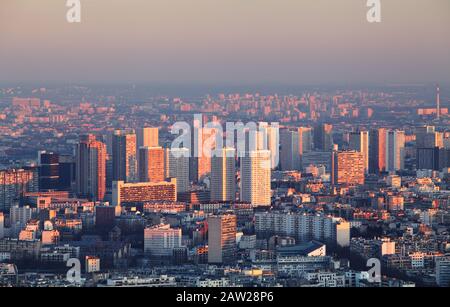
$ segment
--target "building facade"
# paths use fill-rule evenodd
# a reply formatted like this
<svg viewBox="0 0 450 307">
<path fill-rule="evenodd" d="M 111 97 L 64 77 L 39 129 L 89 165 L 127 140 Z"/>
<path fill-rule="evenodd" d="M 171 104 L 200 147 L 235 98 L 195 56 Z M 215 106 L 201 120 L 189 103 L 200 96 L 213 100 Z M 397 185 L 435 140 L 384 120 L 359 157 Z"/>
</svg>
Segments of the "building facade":
<svg viewBox="0 0 450 307">
<path fill-rule="evenodd" d="M 224 215 L 211 216 L 207 218 L 208 224 L 208 263 L 215 263 L 219 264 L 224 263 L 233 263 L 236 259 L 236 226 L 237 220 L 235 215 L 231 214 L 222 214 Z"/>
<path fill-rule="evenodd" d="M 269 206 L 271 203 L 271 165 L 270 150 L 259 150 L 257 151 L 251 151 L 241 158 L 241 188 L 240 193 L 241 197 L 241 201 L 250 203 L 255 206 Z"/>
<path fill-rule="evenodd" d="M 337 185 L 341 184 L 352 185 L 360 185 L 364 184 L 365 180 L 365 173 L 364 156 L 361 152 L 353 151 L 341 151 L 339 152 L 333 152 L 332 184 Z"/>
<path fill-rule="evenodd" d="M 180 228 L 175 229 L 170 227 L 170 225 L 166 224 L 161 225 L 153 226 L 154 227 L 145 228 L 144 233 L 144 252 L 151 256 L 159 257 L 163 257 L 172 256 L 174 249 L 182 247 L 182 232 Z"/>
<path fill-rule="evenodd" d="M 236 182 L 235 178 L 236 174 L 235 163 L 236 163 L 235 154 L 235 149 L 231 148 L 224 148 L 217 155 L 213 155 L 211 162 L 211 183 L 210 187 L 211 193 L 210 197 L 211 201 L 235 201 L 236 197 Z"/>
<path fill-rule="evenodd" d="M 137 146 L 136 141 L 136 135 L 134 130 L 115 130 L 113 135 L 112 142 L 112 161 L 113 165 L 112 169 L 113 175 L 113 181 L 137 182 L 137 176 L 137 156 L 136 150 Z"/>
<path fill-rule="evenodd" d="M 97 201 L 103 201 L 106 191 L 106 159 L 107 153 L 105 144 L 99 141 L 92 135 L 88 135 L 80 138 L 80 142 L 77 146 L 76 153 L 76 190 L 79 197 L 83 197 Z"/>
<path fill-rule="evenodd" d="M 112 201 L 112 206 L 120 206 L 123 202 L 132 203 L 139 203 L 151 201 L 165 201 L 163 200 L 172 201 L 176 201 L 177 199 L 176 179 L 172 178 L 170 182 L 163 181 L 165 182 L 154 183 L 150 182 L 144 183 L 126 183 L 122 181 L 117 181 L 113 182 Z"/>
<path fill-rule="evenodd" d="M 144 146 L 139 148 L 139 182 L 160 182 L 165 180 L 164 155 L 164 149 L 161 147 L 152 147 Z"/>
</svg>

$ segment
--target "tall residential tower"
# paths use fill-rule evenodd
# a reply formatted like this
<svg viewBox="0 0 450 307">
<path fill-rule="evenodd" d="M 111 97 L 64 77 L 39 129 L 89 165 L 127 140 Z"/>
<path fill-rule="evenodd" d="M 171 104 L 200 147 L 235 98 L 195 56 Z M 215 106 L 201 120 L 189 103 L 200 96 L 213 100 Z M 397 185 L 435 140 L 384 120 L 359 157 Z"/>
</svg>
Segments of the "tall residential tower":
<svg viewBox="0 0 450 307">
<path fill-rule="evenodd" d="M 224 148 L 217 153 L 212 155 L 211 164 L 211 188 L 210 186 L 211 193 L 210 197 L 211 201 L 235 201 L 236 197 L 235 165 L 235 148 Z"/>
</svg>

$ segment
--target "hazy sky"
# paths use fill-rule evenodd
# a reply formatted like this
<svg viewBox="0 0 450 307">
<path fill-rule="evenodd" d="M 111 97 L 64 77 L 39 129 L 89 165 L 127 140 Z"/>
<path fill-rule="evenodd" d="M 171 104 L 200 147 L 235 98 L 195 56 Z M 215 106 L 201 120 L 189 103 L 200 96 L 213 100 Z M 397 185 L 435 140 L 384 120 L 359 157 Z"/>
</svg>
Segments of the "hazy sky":
<svg viewBox="0 0 450 307">
<path fill-rule="evenodd" d="M 306 84 L 392 82 L 450 82 L 450 0 L 382 0 L 382 23 L 372 25 L 366 21 L 366 0 L 82 0 L 82 24 L 69 24 L 66 20 L 66 0 L 0 0 L 0 82 L 33 81 L 182 83 L 270 83 Z"/>
</svg>

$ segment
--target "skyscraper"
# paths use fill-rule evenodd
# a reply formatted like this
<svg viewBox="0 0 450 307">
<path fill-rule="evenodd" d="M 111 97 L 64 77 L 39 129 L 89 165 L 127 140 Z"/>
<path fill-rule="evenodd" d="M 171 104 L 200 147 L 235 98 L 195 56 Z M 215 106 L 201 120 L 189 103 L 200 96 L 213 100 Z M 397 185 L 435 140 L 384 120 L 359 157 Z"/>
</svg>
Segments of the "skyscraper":
<svg viewBox="0 0 450 307">
<path fill-rule="evenodd" d="M 265 138 L 265 134 L 261 131 L 257 129 L 256 130 L 248 128 L 244 130 L 245 138 L 245 150 L 243 151 L 248 151 L 263 150 L 267 147 L 265 143 L 266 140 L 267 142 L 267 138 Z"/>
<path fill-rule="evenodd" d="M 201 182 L 206 176 L 210 174 L 211 168 L 211 156 L 210 151 L 214 148 L 215 144 L 207 141 L 215 135 L 215 129 L 206 128 L 202 127 L 202 122 L 198 119 L 194 119 L 193 123 L 193 127 L 191 133 L 191 146 L 190 166 L 189 170 L 190 174 L 190 180 L 196 182 Z"/>
<path fill-rule="evenodd" d="M 316 126 L 314 129 L 314 148 L 318 150 L 325 151 L 331 151 L 333 147 L 333 138 L 332 134 L 333 130 L 333 126 L 330 124 L 323 124 Z"/>
<path fill-rule="evenodd" d="M 280 160 L 281 168 L 283 171 L 296 170 L 301 170 L 300 149 L 299 131 L 293 131 L 285 129 L 280 132 L 280 140 L 281 146 L 280 155 L 281 159 Z"/>
<path fill-rule="evenodd" d="M 59 189 L 59 173 L 60 169 L 59 164 L 59 155 L 52 152 L 41 151 L 38 152 L 39 174 L 39 187 L 40 191 L 55 190 Z"/>
<path fill-rule="evenodd" d="M 442 159 L 445 159 L 446 151 L 437 147 L 432 148 L 417 148 L 416 153 L 416 169 L 419 170 L 437 170 L 435 171 L 441 170 L 444 166 Z"/>
<path fill-rule="evenodd" d="M 306 152 L 310 152 L 312 149 L 312 128 L 308 127 L 300 127 L 298 128 L 299 138 L 299 151 L 301 155 Z"/>
<path fill-rule="evenodd" d="M 437 89 L 436 102 L 436 119 L 439 120 L 440 118 L 441 113 L 440 104 L 440 90 L 439 85 L 437 85 Z"/>
<path fill-rule="evenodd" d="M 443 133 L 439 132 L 436 131 L 434 126 L 421 126 L 423 127 L 418 127 L 415 129 L 416 141 L 416 147 L 417 149 L 422 148 L 434 148 L 436 147 L 441 148 L 444 146 L 443 143 Z"/>
<path fill-rule="evenodd" d="M 155 127 L 143 127 L 145 128 L 138 129 L 137 132 L 137 148 L 144 147 L 158 147 L 159 145 L 159 129 Z"/>
<path fill-rule="evenodd" d="M 211 189 L 210 200 L 213 201 L 235 201 L 236 197 L 235 162 L 235 148 L 223 148 L 220 153 L 212 155 L 211 164 L 211 182 L 210 191 Z"/>
<path fill-rule="evenodd" d="M 257 151 L 251 151 L 246 153 L 245 157 L 241 157 L 241 188 L 240 193 L 241 197 L 241 201 L 248 202 L 255 206 L 269 206 L 271 203 L 271 171 L 270 150 L 259 150 Z"/>
<path fill-rule="evenodd" d="M 76 157 L 72 155 L 59 155 L 59 186 L 60 190 L 62 190 L 67 191 L 72 189 L 72 185 L 76 180 Z"/>
<path fill-rule="evenodd" d="M 259 148 L 256 150 L 269 150 L 271 153 L 271 168 L 274 169 L 278 167 L 280 162 L 280 155 L 279 151 L 280 141 L 280 134 L 279 127 L 277 123 L 276 124 L 272 123 L 271 125 L 265 122 L 259 122 L 259 129 L 260 133 L 259 135 L 262 139 L 259 140 Z"/>
<path fill-rule="evenodd" d="M 446 163 L 444 162 L 446 154 L 446 152 L 443 148 L 444 146 L 444 142 L 443 133 L 435 131 L 435 126 L 424 126 L 422 127 L 418 127 L 415 129 L 416 141 L 416 169 L 439 170 L 444 167 Z"/>
<path fill-rule="evenodd" d="M 2 212 L 0 212 L 0 240 L 4 238 L 4 216 Z"/>
<path fill-rule="evenodd" d="M 364 158 L 364 167 L 367 173 L 369 169 L 369 132 L 367 131 L 358 131 L 356 132 L 351 132 L 349 136 L 349 149 L 357 151 L 362 153 Z"/>
<path fill-rule="evenodd" d="M 208 263 L 226 264 L 234 262 L 236 259 L 236 228 L 237 220 L 235 215 L 231 214 L 222 214 L 224 215 L 209 216 L 207 220 L 208 224 Z"/>
<path fill-rule="evenodd" d="M 133 130 L 115 130 L 113 136 L 112 142 L 113 158 L 113 181 L 120 181 L 133 182 L 137 181 L 137 169 L 136 146 L 136 136 Z"/>
<path fill-rule="evenodd" d="M 359 185 L 364 184 L 365 180 L 364 157 L 362 153 L 355 151 L 334 151 L 333 156 L 332 185 L 338 184 Z"/>
<path fill-rule="evenodd" d="M 180 193 L 188 191 L 190 182 L 189 179 L 189 149 L 185 148 L 173 148 L 171 149 L 166 149 L 168 152 L 168 171 L 169 173 L 167 177 L 176 178 L 177 184 L 177 192 Z"/>
<path fill-rule="evenodd" d="M 136 145 L 137 169 L 139 173 L 139 152 L 139 151 L 141 147 L 158 147 L 159 145 L 159 129 L 155 127 L 145 127 L 136 130 Z M 137 175 L 139 178 L 139 174 Z"/>
<path fill-rule="evenodd" d="M 139 148 L 139 182 L 159 182 L 164 181 L 165 177 L 164 160 L 164 149 L 161 147 L 152 147 L 144 146 Z"/>
<path fill-rule="evenodd" d="M 378 129 L 374 129 L 370 131 L 369 138 L 369 172 L 374 174 L 386 171 L 386 140 L 387 130 L 384 128 L 380 128 Z"/>
<path fill-rule="evenodd" d="M 404 155 L 405 139 L 405 135 L 404 131 L 396 130 L 388 130 L 386 136 L 386 170 L 392 172 L 390 171 L 395 171 L 400 170 L 404 168 Z"/>
<path fill-rule="evenodd" d="M 106 190 L 106 145 L 99 141 L 97 141 L 94 135 L 85 135 L 87 136 L 82 136 L 76 150 L 76 188 L 77 194 L 81 197 L 85 197 L 97 201 L 102 201 L 104 198 Z"/>
</svg>

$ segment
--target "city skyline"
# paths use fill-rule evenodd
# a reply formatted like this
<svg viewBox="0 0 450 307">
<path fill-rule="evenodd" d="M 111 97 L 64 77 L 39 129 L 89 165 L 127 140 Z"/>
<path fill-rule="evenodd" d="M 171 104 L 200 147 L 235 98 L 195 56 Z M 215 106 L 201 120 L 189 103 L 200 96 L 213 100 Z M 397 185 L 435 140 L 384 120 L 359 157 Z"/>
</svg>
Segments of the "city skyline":
<svg viewBox="0 0 450 307">
<path fill-rule="evenodd" d="M 41 281 L 52 286 L 120 287 L 125 286 L 189 287 L 305 287 L 403 287 L 446 286 L 450 281 L 448 191 L 450 187 L 450 152 L 449 107 L 439 104 L 439 93 L 436 88 L 434 103 L 424 106 L 422 94 L 408 89 L 314 91 L 296 95 L 229 94 L 207 95 L 200 99 L 156 97 L 143 101 L 135 100 L 133 91 L 115 95 L 108 89 L 70 87 L 38 90 L 31 99 L 18 88 L 2 88 L 0 92 L 0 131 L 3 135 L 0 159 L 0 285 L 34 286 Z M 367 260 L 383 264 L 375 277 L 360 268 Z M 65 264 L 80 262 L 78 278 L 65 275 Z M 68 96 L 76 100 L 85 93 L 91 102 L 63 103 Z M 232 271 L 225 276 L 217 275 L 217 268 Z M 208 136 L 222 137 L 225 148 L 216 137 L 212 143 Z M 242 121 L 242 129 L 228 125 Z M 188 136 L 186 143 L 178 143 L 181 136 Z M 210 159 L 204 152 L 215 152 Z"/>
<path fill-rule="evenodd" d="M 450 287 L 450 2 L 446 0 L 104 0 L 0 0 L 0 271 L 0 287 L 154 288 L 165 303 L 278 303 L 300 295 L 301 288 L 354 288 L 401 288 Z M 279 288 L 293 288 L 289 294 Z"/>
</svg>

